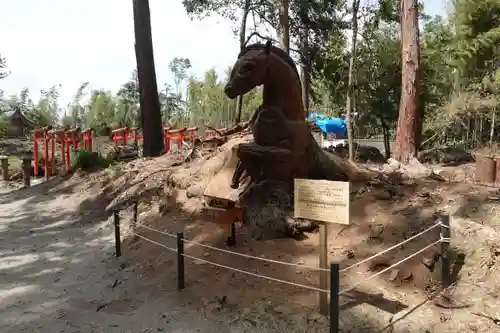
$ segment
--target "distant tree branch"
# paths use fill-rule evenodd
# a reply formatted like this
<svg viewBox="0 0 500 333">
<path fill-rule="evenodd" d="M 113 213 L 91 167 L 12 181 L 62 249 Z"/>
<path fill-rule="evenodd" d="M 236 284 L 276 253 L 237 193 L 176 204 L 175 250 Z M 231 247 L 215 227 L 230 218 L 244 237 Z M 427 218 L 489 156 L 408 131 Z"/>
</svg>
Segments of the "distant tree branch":
<svg viewBox="0 0 500 333">
<path fill-rule="evenodd" d="M 256 36 L 264 40 L 273 42 L 274 43 L 278 43 L 278 41 L 277 40 L 270 37 L 266 37 L 260 34 L 259 32 L 255 31 L 250 34 L 245 42 L 245 46 L 249 42 L 252 37 Z M 300 55 L 302 55 L 302 52 L 297 49 L 290 48 L 290 52 L 291 51 L 298 53 Z"/>
</svg>

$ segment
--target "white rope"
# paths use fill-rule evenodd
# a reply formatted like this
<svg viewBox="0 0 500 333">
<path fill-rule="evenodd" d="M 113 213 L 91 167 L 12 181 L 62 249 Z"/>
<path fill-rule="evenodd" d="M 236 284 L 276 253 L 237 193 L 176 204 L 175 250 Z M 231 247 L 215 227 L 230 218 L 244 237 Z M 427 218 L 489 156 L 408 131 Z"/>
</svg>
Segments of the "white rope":
<svg viewBox="0 0 500 333">
<path fill-rule="evenodd" d="M 152 240 L 139 234 L 132 232 L 132 234 L 141 238 L 149 242 L 164 248 L 168 250 L 173 252 L 177 252 L 177 250 L 173 248 L 168 247 L 162 244 Z"/>
<path fill-rule="evenodd" d="M 434 225 L 415 235 L 393 246 L 373 255 L 350 266 L 340 270 L 339 272 L 344 272 L 376 258 L 401 246 L 407 243 L 437 227 L 441 225 L 442 224 L 438 223 Z"/>
<path fill-rule="evenodd" d="M 325 290 L 320 288 L 299 284 L 292 282 L 262 275 L 246 271 L 231 267 L 216 263 L 203 259 L 192 256 L 183 253 L 183 256 L 193 260 L 202 262 L 210 264 L 217 267 L 223 268 L 245 274 L 269 280 L 271 281 L 278 282 L 290 285 L 307 289 L 320 292 L 325 292 L 326 294 L 330 290 Z M 173 252 L 177 252 L 177 250 L 166 246 L 141 235 L 135 233 L 131 233 L 147 241 Z"/>
<path fill-rule="evenodd" d="M 330 269 L 303 265 L 279 261 L 271 259 L 263 258 L 241 253 L 231 251 L 184 239 L 182 240 L 186 243 L 191 244 L 225 253 L 231 254 L 251 259 L 294 267 L 319 271 L 330 271 Z M 419 237 L 439 226 L 443 226 L 441 222 L 436 224 L 409 238 L 393 246 L 371 256 L 339 271 L 341 273 L 361 265 L 362 264 L 374 259 L 395 249 Z M 158 230 L 136 222 L 136 226 L 142 227 L 151 231 L 159 233 L 163 235 L 175 238 L 178 237 L 174 234 Z M 443 238 L 441 235 L 441 239 L 436 242 L 449 242 L 450 238 Z M 410 258 L 407 258 L 400 262 L 401 263 Z M 168 248 L 172 251 L 174 249 Z"/>
<path fill-rule="evenodd" d="M 428 249 L 441 242 L 441 238 L 433 243 L 416 252 L 409 256 L 390 266 L 371 276 L 367 278 L 340 292 L 339 295 L 341 295 L 353 290 L 354 289 L 365 282 L 370 280 L 390 270 L 408 260 L 423 252 Z"/>
<path fill-rule="evenodd" d="M 326 268 L 315 267 L 297 264 L 285 262 L 280 261 L 271 259 L 263 258 L 241 253 L 231 251 L 200 243 L 185 239 L 182 240 L 187 244 L 191 244 L 209 249 L 218 251 L 243 257 L 262 261 L 272 263 L 301 268 L 313 270 L 318 271 L 324 271 L 329 272 L 330 270 Z M 172 234 L 160 231 L 149 227 L 142 224 L 137 225 L 152 231 L 154 231 L 167 236 L 174 237 L 178 237 Z"/>
<path fill-rule="evenodd" d="M 326 268 L 315 267 L 280 261 L 276 260 L 253 256 L 251 255 L 235 252 L 223 249 L 192 241 L 186 239 L 185 242 L 206 248 L 214 250 L 243 257 L 262 261 L 272 263 L 301 268 L 319 271 L 324 271 L 328 272 L 331 270 Z"/>
<path fill-rule="evenodd" d="M 162 231 L 155 229 L 154 229 L 143 224 L 137 223 L 134 225 L 137 226 L 142 227 L 151 231 L 153 231 L 161 234 L 167 236 L 175 238 L 177 237 L 177 235 Z"/>
<path fill-rule="evenodd" d="M 231 267 L 220 264 L 215 263 L 207 260 L 195 257 L 189 255 L 183 254 L 183 256 L 194 260 L 210 264 L 217 267 L 223 268 L 244 274 L 265 279 L 290 285 L 307 289 L 315 291 L 328 293 L 330 291 L 319 288 L 311 286 L 303 285 L 288 281 L 270 277 L 250 272 Z"/>
</svg>

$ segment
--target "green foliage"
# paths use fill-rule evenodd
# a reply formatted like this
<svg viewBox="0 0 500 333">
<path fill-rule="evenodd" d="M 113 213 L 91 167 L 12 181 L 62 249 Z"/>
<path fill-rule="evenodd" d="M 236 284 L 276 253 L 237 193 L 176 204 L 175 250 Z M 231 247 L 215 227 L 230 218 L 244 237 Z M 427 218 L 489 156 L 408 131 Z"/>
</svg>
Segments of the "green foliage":
<svg viewBox="0 0 500 333">
<path fill-rule="evenodd" d="M 439 17 L 428 17 L 420 4 L 421 32 L 420 38 L 421 56 L 421 81 L 420 102 L 425 114 L 427 137 L 446 136 L 449 141 L 462 142 L 470 133 L 481 132 L 482 137 L 495 130 L 494 117 L 497 113 L 500 88 L 500 0 L 454 0 L 452 12 L 446 21 Z M 358 15 L 359 26 L 354 95 L 354 123 L 357 136 L 375 136 L 395 130 L 400 98 L 401 81 L 400 26 L 400 0 L 380 0 L 373 2 L 363 2 Z M 290 0 L 289 8 L 291 52 L 301 65 L 309 70 L 311 80 L 310 91 L 312 98 L 310 111 L 342 116 L 345 109 L 350 55 L 348 37 L 350 18 L 350 1 Z M 69 126 L 91 126 L 99 133 L 106 133 L 109 127 L 136 126 L 141 125 L 138 80 L 135 70 L 128 81 L 123 84 L 117 94 L 104 90 L 91 90 L 86 82 L 79 87 L 72 102 L 65 107 L 58 104 L 58 85 L 44 92 L 38 101 L 33 101 L 27 88 L 14 96 L 0 96 L 0 134 L 2 130 L 2 113 L 14 106 L 19 106 L 27 116 L 39 124 L 62 123 Z M 173 126 L 188 126 L 208 124 L 215 127 L 231 126 L 235 119 L 236 102 L 227 98 L 223 91 L 226 78 L 218 77 L 214 69 L 210 69 L 201 77 L 190 76 L 191 60 L 184 58 L 174 58 L 170 63 L 173 84 L 160 85 L 159 97 L 163 123 Z M 279 1 L 271 0 L 182 0 L 188 14 L 192 18 L 202 18 L 215 14 L 240 22 L 242 9 L 247 4 L 250 9 L 246 33 L 257 31 L 264 36 L 276 35 Z M 246 120 L 262 101 L 262 91 L 256 88 L 243 98 L 242 120 Z M 5 60 L 0 57 L 0 79 L 6 75 Z"/>
<path fill-rule="evenodd" d="M 0 133 L 4 132 L 7 124 L 5 119 L 1 117 L 2 113 L 18 106 L 28 118 L 32 120 L 39 126 L 60 124 L 64 126 L 85 128 L 92 127 L 97 135 L 108 135 L 110 128 L 126 127 L 140 127 L 140 117 L 139 88 L 136 70 L 133 71 L 129 80 L 122 85 L 116 94 L 106 90 L 90 90 L 88 82 L 84 82 L 77 90 L 72 101 L 64 108 L 59 105 L 59 86 L 54 86 L 46 91 L 42 91 L 40 99 L 36 102 L 31 99 L 29 89 L 23 89 L 19 94 L 10 96 L 4 100 L 0 100 Z M 174 58 L 171 63 L 172 73 L 176 86 L 177 93 L 169 84 L 164 84 L 164 88 L 159 91 L 159 97 L 163 123 L 167 125 L 182 127 L 209 124 L 216 127 L 225 127 L 232 126 L 235 120 L 235 101 L 227 99 L 223 90 L 226 78 L 219 80 L 214 69 L 208 70 L 202 79 L 188 75 L 188 71 L 191 66 L 190 60 L 183 58 Z M 245 96 L 242 115 L 243 120 L 248 119 L 251 113 L 261 104 L 262 94 L 258 89 L 249 93 Z M 187 84 L 185 92 L 182 92 L 184 80 Z"/>
<path fill-rule="evenodd" d="M 2 137 L 6 135 L 7 134 L 8 122 L 8 121 L 5 116 L 0 114 L 0 137 Z"/>
<path fill-rule="evenodd" d="M 83 149 L 73 150 L 72 161 L 73 161 L 72 170 L 82 170 L 87 172 L 92 171 L 99 169 L 107 168 L 111 163 L 108 161 L 97 152 L 90 152 Z"/>
<path fill-rule="evenodd" d="M 234 123 L 235 117 L 234 113 L 236 101 L 228 99 L 225 95 L 223 90 L 225 85 L 225 81 L 219 81 L 214 68 L 205 73 L 205 77 L 201 80 L 195 77 L 189 77 L 187 85 L 187 94 L 186 107 L 187 113 L 172 118 L 174 123 L 189 123 L 190 126 L 206 124 L 217 127 L 226 127 L 230 126 Z M 261 104 L 262 98 L 261 90 L 257 89 L 246 94 L 243 100 L 242 120 L 248 119 L 253 111 Z"/>
</svg>

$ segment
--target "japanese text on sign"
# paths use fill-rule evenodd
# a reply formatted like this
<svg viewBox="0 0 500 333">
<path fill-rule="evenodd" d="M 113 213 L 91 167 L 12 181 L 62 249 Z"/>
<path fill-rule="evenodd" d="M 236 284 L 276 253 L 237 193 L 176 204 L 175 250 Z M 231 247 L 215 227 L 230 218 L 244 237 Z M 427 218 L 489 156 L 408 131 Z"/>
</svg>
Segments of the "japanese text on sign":
<svg viewBox="0 0 500 333">
<path fill-rule="evenodd" d="M 294 216 L 297 218 L 305 218 L 332 223 L 349 224 L 349 182 L 344 182 L 321 180 L 295 179 L 294 184 Z"/>
</svg>

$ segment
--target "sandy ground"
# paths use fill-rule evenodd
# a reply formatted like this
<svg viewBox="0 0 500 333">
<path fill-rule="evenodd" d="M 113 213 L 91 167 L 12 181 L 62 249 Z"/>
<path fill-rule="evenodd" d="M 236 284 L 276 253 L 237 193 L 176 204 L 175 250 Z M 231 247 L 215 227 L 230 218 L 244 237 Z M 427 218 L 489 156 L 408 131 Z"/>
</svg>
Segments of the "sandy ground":
<svg viewBox="0 0 500 333">
<path fill-rule="evenodd" d="M 49 181 L 26 190 L 1 189 L 0 197 L 0 333 L 30 332 L 43 333 L 68 332 L 208 332 L 328 332 L 328 320 L 317 312 L 317 292 L 250 277 L 196 261 L 186 260 L 186 290 L 176 291 L 176 255 L 133 236 L 129 228 L 130 211 L 123 211 L 124 257 L 115 259 L 111 223 L 100 202 L 105 196 L 99 188 L 69 186 L 70 182 Z M 458 281 L 451 293 L 460 308 L 452 309 L 435 306 L 427 297 L 435 288 L 439 266 L 432 274 L 421 262 L 423 257 L 431 257 L 439 248 L 430 250 L 399 268 L 398 275 L 391 271 L 367 282 L 341 300 L 341 332 L 391 332 L 395 333 L 438 332 L 498 332 L 500 315 L 500 236 L 500 194 L 493 188 L 457 183 L 443 184 L 431 183 L 413 184 L 391 189 L 372 189 L 353 199 L 352 225 L 346 229 L 341 226 L 330 227 L 329 256 L 345 267 L 402 240 L 433 224 L 435 212 L 444 209 L 454 214 L 452 241 L 453 251 L 465 254 L 465 264 L 460 265 L 454 260 Z M 238 244 L 230 250 L 314 267 L 317 263 L 317 234 L 312 233 L 300 241 L 290 239 L 254 241 L 244 227 L 238 229 Z M 223 234 L 213 226 L 176 211 L 155 214 L 155 207 L 142 204 L 140 222 L 169 232 L 184 231 L 186 238 L 225 249 Z M 318 277 L 316 273 L 291 267 L 283 267 L 244 258 L 231 256 L 190 245 L 185 248 L 190 255 L 248 271 L 317 287 Z M 437 229 L 429 236 L 386 257 L 376 265 L 363 265 L 341 277 L 341 289 L 345 288 L 421 248 L 438 237 Z M 172 248 L 175 241 L 140 228 L 134 230 Z M 82 184 L 83 179 L 74 178 L 73 183 Z"/>
<path fill-rule="evenodd" d="M 231 324 L 229 330 L 229 315 L 221 313 L 209 316 L 198 308 L 180 301 L 174 284 L 145 280 L 136 271 L 133 264 L 128 263 L 126 258 L 121 260 L 114 257 L 113 240 L 110 226 L 106 219 L 100 222 L 93 219 L 92 214 L 88 216 L 77 216 L 75 212 L 80 200 L 80 195 L 71 193 L 51 193 L 46 185 L 38 185 L 29 190 L 21 190 L 0 194 L 0 301 L 2 308 L 0 315 L 0 333 L 36 332 L 41 333 L 72 332 L 186 332 L 246 332 L 245 325 Z"/>
</svg>

